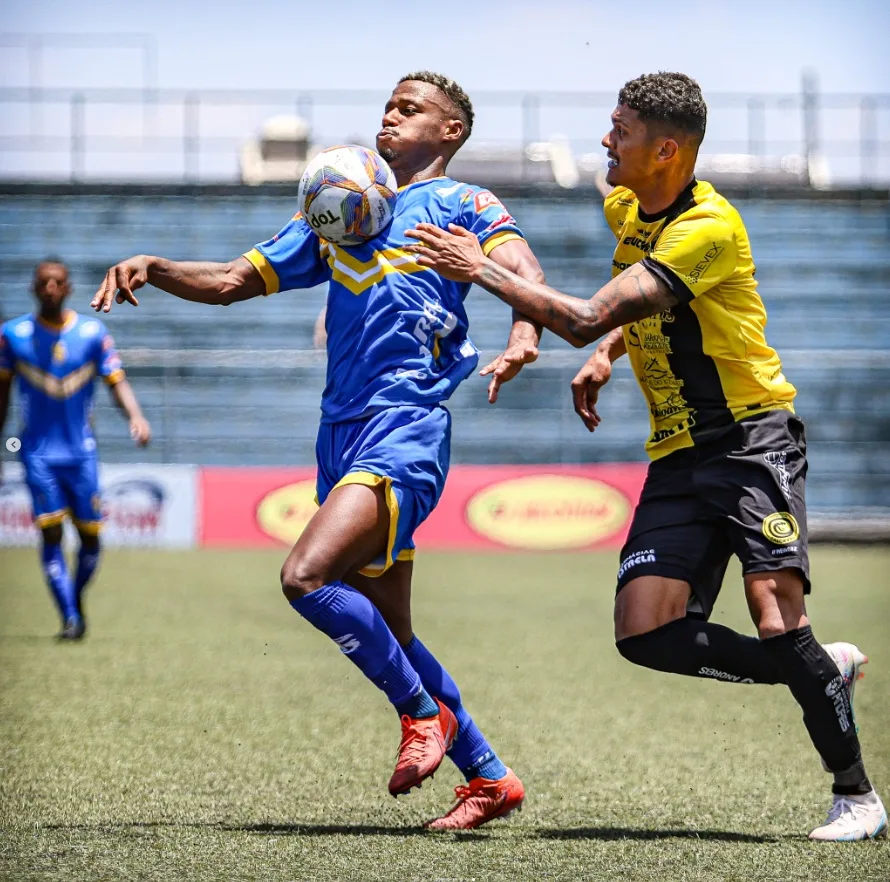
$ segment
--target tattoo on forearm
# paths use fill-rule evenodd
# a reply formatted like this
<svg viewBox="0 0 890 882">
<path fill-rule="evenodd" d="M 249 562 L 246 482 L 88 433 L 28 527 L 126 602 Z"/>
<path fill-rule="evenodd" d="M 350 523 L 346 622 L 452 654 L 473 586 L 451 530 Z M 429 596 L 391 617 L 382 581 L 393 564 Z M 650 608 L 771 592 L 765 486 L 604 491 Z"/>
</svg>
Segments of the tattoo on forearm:
<svg viewBox="0 0 890 882">
<path fill-rule="evenodd" d="M 541 324 L 576 345 L 584 345 L 621 326 L 656 314 L 677 304 L 679 300 L 663 282 L 639 265 L 632 266 L 601 289 L 589 300 L 573 297 L 548 287 L 524 280 L 489 261 L 484 265 L 478 282 L 483 287 L 500 297 L 530 319 Z"/>
</svg>

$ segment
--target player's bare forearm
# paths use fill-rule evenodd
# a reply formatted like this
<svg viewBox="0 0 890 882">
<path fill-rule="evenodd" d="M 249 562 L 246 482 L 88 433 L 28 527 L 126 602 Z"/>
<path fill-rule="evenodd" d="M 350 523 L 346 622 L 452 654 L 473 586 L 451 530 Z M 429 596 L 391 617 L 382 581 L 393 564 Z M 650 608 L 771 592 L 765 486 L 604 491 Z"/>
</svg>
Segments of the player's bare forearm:
<svg viewBox="0 0 890 882">
<path fill-rule="evenodd" d="M 543 328 L 540 324 L 532 321 L 518 311 L 514 309 L 513 314 L 512 324 L 506 348 L 509 349 L 514 346 L 524 345 L 536 347 L 539 343 Z"/>
<path fill-rule="evenodd" d="M 130 419 L 142 418 L 143 414 L 130 383 L 125 379 L 119 381 L 110 387 L 110 393 L 117 407 Z"/>
<path fill-rule="evenodd" d="M 545 284 L 545 276 L 540 264 L 525 239 L 512 239 L 496 247 L 491 253 L 490 257 L 495 263 L 522 278 L 542 285 Z M 514 307 L 512 315 L 512 326 L 507 345 L 508 350 L 512 345 L 528 345 L 537 348 L 543 328 L 541 324 L 533 321 Z"/>
<path fill-rule="evenodd" d="M 151 429 L 150 425 L 143 415 L 135 394 L 127 380 L 123 379 L 111 386 L 111 394 L 116 404 L 126 415 L 128 419 L 130 436 L 138 446 L 143 447 L 147 445 L 151 438 Z"/>
<path fill-rule="evenodd" d="M 176 262 L 157 257 L 149 257 L 147 280 L 151 285 L 185 300 L 213 305 L 226 305 L 264 294 L 265 286 L 259 272 L 243 257 L 229 263 L 199 262 Z"/>
<path fill-rule="evenodd" d="M 154 256 L 138 255 L 110 267 L 90 304 L 96 311 L 109 312 L 114 302 L 139 305 L 134 292 L 149 284 L 184 300 L 212 305 L 227 305 L 265 294 L 265 284 L 258 270 L 244 256 L 228 263 L 196 262 L 177 262 Z"/>
<path fill-rule="evenodd" d="M 617 359 L 626 354 L 627 350 L 623 332 L 620 327 L 608 333 L 600 342 L 597 347 L 597 352 L 607 357 L 610 363 L 614 363 Z"/>
<path fill-rule="evenodd" d="M 522 279 L 489 259 L 484 259 L 474 275 L 473 281 L 500 298 L 534 322 L 538 322 L 577 347 L 585 346 L 607 333 L 628 323 L 648 317 L 676 305 L 678 301 L 675 295 L 660 279 L 638 264 L 628 268 L 602 288 L 589 300 L 573 297 L 541 284 Z"/>
</svg>

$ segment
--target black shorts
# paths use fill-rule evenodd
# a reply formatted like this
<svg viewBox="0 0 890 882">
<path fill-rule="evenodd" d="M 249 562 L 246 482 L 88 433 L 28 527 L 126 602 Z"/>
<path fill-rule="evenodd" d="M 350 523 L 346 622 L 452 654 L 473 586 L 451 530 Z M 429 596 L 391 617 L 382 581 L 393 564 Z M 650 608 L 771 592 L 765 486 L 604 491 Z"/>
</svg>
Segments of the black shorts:
<svg viewBox="0 0 890 882">
<path fill-rule="evenodd" d="M 786 410 L 774 410 L 735 423 L 721 438 L 693 448 L 677 451 L 651 463 L 620 560 L 618 590 L 636 577 L 655 575 L 687 581 L 693 590 L 688 612 L 707 618 L 712 613 L 731 554 L 738 556 L 745 574 L 797 567 L 802 573 L 807 594 L 810 590 L 805 499 L 805 480 L 807 469 L 805 431 L 801 419 Z"/>
</svg>

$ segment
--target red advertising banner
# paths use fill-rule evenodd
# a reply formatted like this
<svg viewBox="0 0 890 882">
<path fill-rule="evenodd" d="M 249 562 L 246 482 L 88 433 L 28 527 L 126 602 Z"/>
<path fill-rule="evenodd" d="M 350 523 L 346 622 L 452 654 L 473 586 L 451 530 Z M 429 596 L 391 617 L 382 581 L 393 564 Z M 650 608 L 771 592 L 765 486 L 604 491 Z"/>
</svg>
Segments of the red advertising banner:
<svg viewBox="0 0 890 882">
<path fill-rule="evenodd" d="M 415 536 L 418 548 L 494 550 L 563 550 L 621 546 L 645 478 L 646 464 L 613 464 L 581 466 L 453 466 L 440 503 Z M 208 468 L 201 471 L 201 497 L 200 544 L 212 547 L 279 547 L 294 543 L 315 511 L 314 469 Z"/>
</svg>

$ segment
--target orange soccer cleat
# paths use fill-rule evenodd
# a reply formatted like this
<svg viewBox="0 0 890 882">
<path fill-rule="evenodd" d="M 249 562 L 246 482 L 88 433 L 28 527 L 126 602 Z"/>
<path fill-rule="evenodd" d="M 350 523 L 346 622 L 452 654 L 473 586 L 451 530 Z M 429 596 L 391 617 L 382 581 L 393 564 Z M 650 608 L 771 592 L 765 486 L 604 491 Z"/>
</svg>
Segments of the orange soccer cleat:
<svg viewBox="0 0 890 882">
<path fill-rule="evenodd" d="M 467 786 L 460 786 L 455 789 L 457 802 L 446 815 L 426 823 L 425 827 L 430 830 L 439 831 L 472 829 L 482 825 L 496 818 L 502 818 L 521 808 L 525 795 L 523 784 L 509 767 L 505 776 L 497 780 L 478 778 L 471 780 Z"/>
<path fill-rule="evenodd" d="M 405 715 L 401 717 L 402 733 L 398 758 L 394 772 L 389 782 L 389 792 L 395 797 L 421 785 L 426 778 L 433 776 L 456 737 L 458 726 L 456 718 L 449 708 L 436 699 L 440 711 L 435 717 L 416 719 Z"/>
</svg>

